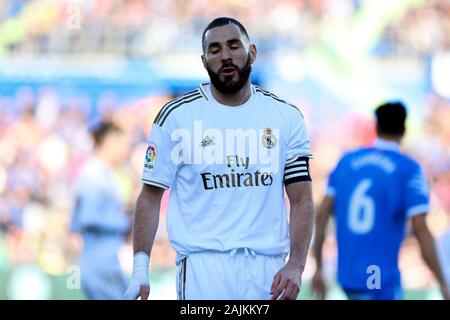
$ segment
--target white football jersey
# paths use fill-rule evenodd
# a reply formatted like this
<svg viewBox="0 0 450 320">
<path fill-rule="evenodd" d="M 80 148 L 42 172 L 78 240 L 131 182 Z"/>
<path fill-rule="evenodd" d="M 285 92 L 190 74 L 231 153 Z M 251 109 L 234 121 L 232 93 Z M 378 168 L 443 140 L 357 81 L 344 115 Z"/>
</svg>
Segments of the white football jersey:
<svg viewBox="0 0 450 320">
<path fill-rule="evenodd" d="M 241 106 L 223 106 L 212 97 L 209 84 L 202 84 L 196 89 L 168 103 L 161 109 L 152 126 L 149 146 L 147 150 L 142 179 L 144 183 L 170 190 L 167 218 L 168 235 L 172 245 L 179 255 L 177 261 L 190 253 L 209 250 L 226 251 L 238 248 L 248 248 L 262 254 L 273 255 L 289 253 L 289 238 L 287 214 L 284 198 L 284 184 L 300 181 L 310 181 L 308 160 L 311 156 L 310 145 L 303 117 L 298 108 L 253 84 L 251 97 Z"/>
</svg>

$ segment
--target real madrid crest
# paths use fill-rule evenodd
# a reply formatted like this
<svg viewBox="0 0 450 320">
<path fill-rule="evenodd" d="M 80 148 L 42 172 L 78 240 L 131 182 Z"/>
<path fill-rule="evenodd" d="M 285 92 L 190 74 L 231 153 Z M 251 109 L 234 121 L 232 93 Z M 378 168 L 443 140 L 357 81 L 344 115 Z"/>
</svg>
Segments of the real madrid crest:
<svg viewBox="0 0 450 320">
<path fill-rule="evenodd" d="M 273 134 L 272 129 L 268 128 L 267 128 L 265 129 L 264 130 L 264 134 L 262 137 L 262 142 L 263 146 L 269 149 L 274 148 L 277 142 L 277 137 Z"/>
</svg>

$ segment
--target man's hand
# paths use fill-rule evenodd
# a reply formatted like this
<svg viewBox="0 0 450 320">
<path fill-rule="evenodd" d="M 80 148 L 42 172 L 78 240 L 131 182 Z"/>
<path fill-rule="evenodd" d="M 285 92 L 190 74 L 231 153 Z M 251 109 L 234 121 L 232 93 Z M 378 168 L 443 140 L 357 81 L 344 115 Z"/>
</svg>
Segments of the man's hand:
<svg viewBox="0 0 450 320">
<path fill-rule="evenodd" d="M 148 300 L 149 295 L 150 291 L 150 287 L 148 283 L 146 284 L 140 284 L 138 280 L 136 279 L 132 279 L 124 295 L 124 299 L 127 300 L 138 300 L 139 296 L 142 300 Z"/>
<path fill-rule="evenodd" d="M 323 275 L 321 270 L 316 270 L 316 271 L 312 279 L 312 293 L 319 297 L 319 299 L 324 300 L 326 295 L 327 290 Z"/>
<path fill-rule="evenodd" d="M 141 251 L 134 255 L 133 268 L 132 278 L 128 287 L 124 295 L 124 299 L 129 300 L 135 300 L 141 297 L 141 300 L 147 300 L 150 292 L 150 288 L 148 275 L 149 263 L 149 257 L 147 253 Z"/>
<path fill-rule="evenodd" d="M 272 294 L 271 300 L 276 300 L 282 293 L 280 300 L 296 300 L 298 295 L 300 291 L 302 271 L 299 268 L 288 263 L 281 269 L 274 276 L 270 294 Z"/>
</svg>

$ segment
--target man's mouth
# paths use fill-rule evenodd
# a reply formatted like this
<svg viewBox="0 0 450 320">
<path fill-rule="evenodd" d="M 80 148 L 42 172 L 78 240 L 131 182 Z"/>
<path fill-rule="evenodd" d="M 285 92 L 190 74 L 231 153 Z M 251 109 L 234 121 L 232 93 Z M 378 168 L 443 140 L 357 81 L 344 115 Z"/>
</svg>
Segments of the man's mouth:
<svg viewBox="0 0 450 320">
<path fill-rule="evenodd" d="M 221 74 L 225 76 L 230 76 L 234 75 L 235 71 L 236 71 L 235 68 L 231 67 L 227 67 L 222 69 Z"/>
</svg>

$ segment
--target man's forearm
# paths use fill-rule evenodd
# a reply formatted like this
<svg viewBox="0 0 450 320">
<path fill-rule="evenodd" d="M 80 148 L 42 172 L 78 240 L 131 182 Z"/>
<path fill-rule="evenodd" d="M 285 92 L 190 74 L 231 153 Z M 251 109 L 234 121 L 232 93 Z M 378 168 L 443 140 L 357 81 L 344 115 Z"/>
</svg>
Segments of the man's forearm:
<svg viewBox="0 0 450 320">
<path fill-rule="evenodd" d="M 288 263 L 294 265 L 303 271 L 305 267 L 308 252 L 311 240 L 314 220 L 314 216 L 313 205 L 311 197 L 307 196 L 302 199 L 298 204 L 291 205 L 290 216 L 290 238 L 291 242 L 290 255 Z"/>
<path fill-rule="evenodd" d="M 317 220 L 316 222 L 316 228 L 315 235 L 313 243 L 313 254 L 315 258 L 316 264 L 316 269 L 321 270 L 322 268 L 322 251 L 323 245 L 325 238 L 325 234 L 323 226 L 319 226 L 319 222 Z"/>
<path fill-rule="evenodd" d="M 316 218 L 315 233 L 313 244 L 313 252 L 316 262 L 316 269 L 321 271 L 322 267 L 322 250 L 326 235 L 326 231 L 327 225 L 333 210 L 334 197 L 330 196 L 331 195 L 326 195 L 320 204 Z"/>
<path fill-rule="evenodd" d="M 429 268 L 433 273 L 440 285 L 445 285 L 445 280 L 439 261 L 436 250 L 434 239 L 431 233 L 427 230 L 416 235 L 419 241 L 420 248 L 422 256 L 425 262 Z"/>
<path fill-rule="evenodd" d="M 141 193 L 137 200 L 133 228 L 133 243 L 134 253 L 142 251 L 146 253 L 150 256 L 151 251 L 158 226 L 159 220 L 160 203 L 159 199 L 155 199 L 145 196 Z"/>
<path fill-rule="evenodd" d="M 315 234 L 313 244 L 313 252 L 316 262 L 316 269 L 321 271 L 322 267 L 322 252 L 323 244 L 325 240 L 326 230 L 329 218 L 331 214 L 333 200 L 330 196 L 326 196 L 323 200 L 319 207 L 319 209 L 316 217 Z"/>
</svg>

